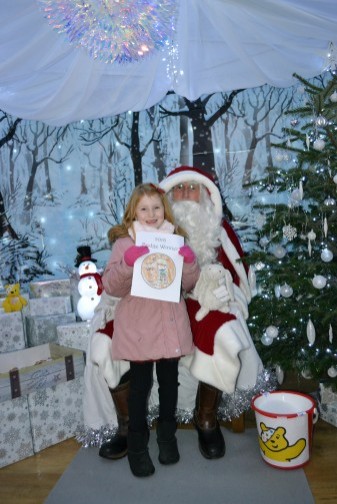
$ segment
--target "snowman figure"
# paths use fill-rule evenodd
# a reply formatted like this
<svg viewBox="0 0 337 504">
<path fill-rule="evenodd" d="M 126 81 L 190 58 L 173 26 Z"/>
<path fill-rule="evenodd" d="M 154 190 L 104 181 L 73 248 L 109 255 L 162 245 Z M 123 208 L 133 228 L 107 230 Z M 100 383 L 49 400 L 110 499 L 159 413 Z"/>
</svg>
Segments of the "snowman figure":
<svg viewBox="0 0 337 504">
<path fill-rule="evenodd" d="M 81 246 L 77 248 L 78 254 L 76 258 L 75 265 L 78 269 L 79 276 L 78 291 L 81 296 L 77 304 L 77 312 L 79 316 L 83 321 L 87 321 L 91 320 L 94 314 L 94 311 L 100 300 L 103 288 L 101 276 L 97 271 L 96 263 L 97 261 L 91 257 L 91 250 L 89 246 Z"/>
</svg>

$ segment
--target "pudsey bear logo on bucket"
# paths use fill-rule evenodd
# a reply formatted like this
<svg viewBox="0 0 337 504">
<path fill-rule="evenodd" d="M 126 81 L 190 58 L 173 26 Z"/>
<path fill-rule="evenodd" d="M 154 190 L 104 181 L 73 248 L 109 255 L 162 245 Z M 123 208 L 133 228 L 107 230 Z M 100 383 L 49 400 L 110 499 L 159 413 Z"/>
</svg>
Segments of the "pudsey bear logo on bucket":
<svg viewBox="0 0 337 504">
<path fill-rule="evenodd" d="M 255 412 L 258 431 L 258 438 L 262 457 L 268 464 L 279 468 L 288 469 L 292 469 L 300 467 L 306 464 L 309 460 L 311 448 L 313 425 L 317 420 L 317 411 L 314 400 L 311 397 L 304 394 L 293 392 L 278 391 L 274 392 L 262 394 L 254 398 L 252 402 L 252 408 Z"/>
</svg>

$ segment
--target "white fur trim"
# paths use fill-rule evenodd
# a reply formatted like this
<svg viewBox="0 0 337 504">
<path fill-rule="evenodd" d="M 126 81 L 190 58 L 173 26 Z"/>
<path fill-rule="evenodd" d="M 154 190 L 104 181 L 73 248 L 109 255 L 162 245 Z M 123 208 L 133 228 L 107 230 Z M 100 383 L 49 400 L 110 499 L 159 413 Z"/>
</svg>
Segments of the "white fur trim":
<svg viewBox="0 0 337 504">
<path fill-rule="evenodd" d="M 112 341 L 110 337 L 102 333 L 97 332 L 91 335 L 91 351 L 90 358 L 92 363 L 98 366 L 101 374 L 104 378 L 110 388 L 115 388 L 119 383 L 122 376 L 129 368 L 129 363 L 125 361 L 112 360 L 111 345 Z"/>
<path fill-rule="evenodd" d="M 220 193 L 215 183 L 211 179 L 204 175 L 192 169 L 186 169 L 186 170 L 168 175 L 165 179 L 160 182 L 159 186 L 167 192 L 168 192 L 175 186 L 183 182 L 194 181 L 204 186 L 209 190 L 211 199 L 214 205 L 216 212 L 219 217 L 222 217 L 223 213 L 222 200 Z"/>
<path fill-rule="evenodd" d="M 240 279 L 240 288 L 243 292 L 246 298 L 248 303 L 251 301 L 251 292 L 246 271 L 244 266 L 242 262 L 237 261 L 240 257 L 234 245 L 230 239 L 225 229 L 223 227 L 221 230 L 220 237 L 221 243 L 224 250 L 231 262 Z"/>
<path fill-rule="evenodd" d="M 215 336 L 214 347 L 214 355 L 208 355 L 196 348 L 192 358 L 185 361 L 192 375 L 199 380 L 209 384 L 228 394 L 234 393 L 236 387 L 243 389 L 249 389 L 254 387 L 259 373 L 262 369 L 262 364 L 250 337 L 248 329 L 243 319 L 238 319 L 223 324 L 218 330 Z"/>
</svg>

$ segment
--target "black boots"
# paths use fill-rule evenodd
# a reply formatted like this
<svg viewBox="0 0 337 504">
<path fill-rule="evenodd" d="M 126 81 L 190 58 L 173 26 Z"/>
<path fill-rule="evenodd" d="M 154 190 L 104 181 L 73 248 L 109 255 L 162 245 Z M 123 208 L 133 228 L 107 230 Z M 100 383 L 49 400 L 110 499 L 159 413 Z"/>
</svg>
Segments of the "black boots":
<svg viewBox="0 0 337 504">
<path fill-rule="evenodd" d="M 203 456 L 208 459 L 215 459 L 223 457 L 225 453 L 225 443 L 217 418 L 217 410 L 222 395 L 221 391 L 213 387 L 202 382 L 199 382 L 198 391 L 196 401 L 196 406 L 193 421 L 198 432 L 199 446 L 200 451 Z"/>
<path fill-rule="evenodd" d="M 128 412 L 129 382 L 117 386 L 115 389 L 109 389 L 115 406 L 118 424 L 118 430 L 115 436 L 110 440 L 102 444 L 99 451 L 99 456 L 112 460 L 123 458 L 127 453 L 127 441 L 128 425 L 129 421 Z"/>
<path fill-rule="evenodd" d="M 135 477 L 146 477 L 151 475 L 156 471 L 149 454 L 148 449 L 149 432 L 145 430 L 141 432 L 134 432 L 129 429 L 127 437 L 128 450 L 127 454 L 130 467 L 131 471 Z"/>
<path fill-rule="evenodd" d="M 177 426 L 175 421 L 158 421 L 157 426 L 157 441 L 159 448 L 159 455 L 158 459 L 161 464 L 165 465 L 174 464 L 179 461 L 180 457 L 177 446 L 177 440 L 175 434 Z"/>
</svg>

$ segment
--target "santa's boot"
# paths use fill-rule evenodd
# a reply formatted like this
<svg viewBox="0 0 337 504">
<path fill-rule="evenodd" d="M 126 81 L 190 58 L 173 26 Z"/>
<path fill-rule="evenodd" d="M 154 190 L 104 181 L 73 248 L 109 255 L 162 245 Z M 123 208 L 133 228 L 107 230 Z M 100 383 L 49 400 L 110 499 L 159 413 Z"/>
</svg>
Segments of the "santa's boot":
<svg viewBox="0 0 337 504">
<path fill-rule="evenodd" d="M 198 432 L 199 446 L 200 451 L 203 456 L 208 459 L 215 459 L 223 457 L 225 453 L 225 442 L 217 418 L 217 410 L 222 394 L 222 392 L 214 387 L 199 381 L 196 403 L 196 407 L 194 413 L 194 424 Z"/>
<path fill-rule="evenodd" d="M 109 389 L 115 406 L 118 424 L 118 429 L 116 434 L 108 441 L 102 444 L 99 451 L 99 456 L 112 460 L 123 458 L 127 453 L 127 439 L 129 419 L 128 411 L 129 381 L 118 386 L 114 389 Z"/>
</svg>

